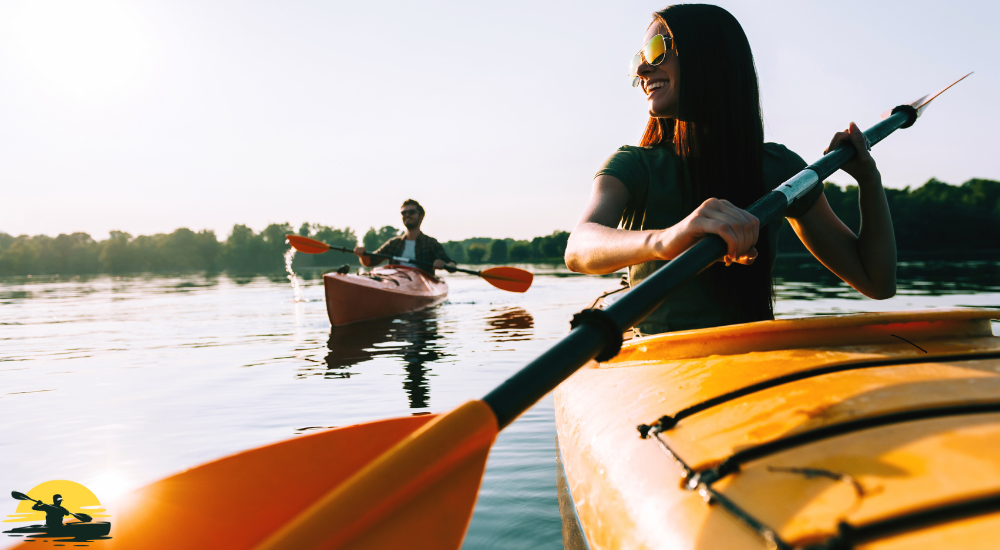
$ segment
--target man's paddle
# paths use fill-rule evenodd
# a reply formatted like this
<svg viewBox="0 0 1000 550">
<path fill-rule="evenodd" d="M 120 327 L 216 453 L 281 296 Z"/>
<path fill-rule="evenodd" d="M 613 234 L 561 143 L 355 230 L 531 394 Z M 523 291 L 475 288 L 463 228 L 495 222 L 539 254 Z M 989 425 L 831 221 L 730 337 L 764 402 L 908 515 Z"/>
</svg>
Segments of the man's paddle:
<svg viewBox="0 0 1000 550">
<path fill-rule="evenodd" d="M 492 285 L 506 291 L 522 293 L 529 289 L 533 280 L 533 274 L 525 270 L 506 266 L 501 266 L 479 271 L 459 268 L 445 267 L 448 272 L 460 272 L 480 276 Z M 352 253 L 353 250 L 343 247 L 331 245 L 311 238 L 290 234 L 286 236 L 287 242 L 298 251 L 309 254 L 320 254 L 331 250 Z M 366 253 L 367 256 L 383 259 L 392 262 L 406 262 L 430 272 L 434 271 L 433 265 L 384 254 Z"/>
<path fill-rule="evenodd" d="M 489 450 L 498 432 L 590 359 L 606 360 L 618 353 L 623 328 L 632 327 L 686 281 L 724 255 L 727 246 L 715 236 L 704 239 L 655 273 L 602 312 L 586 312 L 575 317 L 569 335 L 481 400 L 471 401 L 446 414 L 398 418 L 322 431 L 242 452 L 190 469 L 136 491 L 116 502 L 117 531 L 108 543 L 121 547 L 166 550 L 194 541 L 202 547 L 274 549 L 367 548 L 455 549 L 460 546 L 473 510 Z M 749 208 L 763 225 L 780 218 L 786 207 L 806 194 L 856 153 L 850 145 L 831 152 Z M 911 126 L 928 102 L 920 101 L 893 109 L 889 116 L 866 132 L 870 144 L 876 144 L 898 128 Z"/>
<path fill-rule="evenodd" d="M 42 501 L 36 500 L 26 495 L 26 494 L 15 491 L 11 491 L 11 496 L 16 499 L 21 500 L 27 501 L 31 501 L 44 504 Z M 81 513 L 74 513 L 70 512 L 71 515 L 77 519 L 82 522 L 91 522 L 93 518 L 87 514 Z"/>
</svg>

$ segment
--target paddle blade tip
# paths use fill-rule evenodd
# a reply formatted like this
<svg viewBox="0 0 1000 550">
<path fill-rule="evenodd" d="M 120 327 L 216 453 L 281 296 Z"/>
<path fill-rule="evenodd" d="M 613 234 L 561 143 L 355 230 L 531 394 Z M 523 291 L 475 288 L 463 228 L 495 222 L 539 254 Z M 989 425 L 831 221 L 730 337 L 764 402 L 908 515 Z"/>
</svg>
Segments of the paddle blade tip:
<svg viewBox="0 0 1000 550">
<path fill-rule="evenodd" d="M 509 292 L 524 293 L 530 288 L 533 281 L 533 274 L 525 270 L 511 267 L 501 266 L 488 269 L 481 272 L 481 276 L 495 287 Z"/>
<path fill-rule="evenodd" d="M 297 251 L 309 254 L 320 254 L 329 250 L 329 245 L 310 238 L 291 234 L 286 235 L 287 243 Z"/>
</svg>

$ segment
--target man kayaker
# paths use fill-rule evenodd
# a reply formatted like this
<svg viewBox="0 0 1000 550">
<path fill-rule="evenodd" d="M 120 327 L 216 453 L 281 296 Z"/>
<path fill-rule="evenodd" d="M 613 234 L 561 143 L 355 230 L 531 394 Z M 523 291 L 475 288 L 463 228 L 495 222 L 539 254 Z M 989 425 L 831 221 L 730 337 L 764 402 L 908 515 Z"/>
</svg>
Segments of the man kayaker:
<svg viewBox="0 0 1000 550">
<path fill-rule="evenodd" d="M 46 514 L 46 526 L 49 528 L 63 527 L 63 517 L 70 515 L 70 512 L 61 506 L 62 497 L 59 493 L 53 496 L 53 505 L 46 504 L 41 501 L 37 501 L 32 507 L 33 510 L 44 511 Z"/>
<path fill-rule="evenodd" d="M 456 267 L 455 262 L 449 257 L 440 243 L 435 239 L 422 233 L 420 229 L 425 213 L 423 208 L 416 200 L 408 199 L 402 204 L 401 213 L 403 223 L 407 230 L 405 234 L 390 239 L 377 249 L 374 253 L 409 259 L 424 265 L 432 264 L 434 269 L 446 269 L 450 271 Z M 368 256 L 364 246 L 356 246 L 354 252 L 364 266 L 378 265 L 384 260 Z"/>
</svg>

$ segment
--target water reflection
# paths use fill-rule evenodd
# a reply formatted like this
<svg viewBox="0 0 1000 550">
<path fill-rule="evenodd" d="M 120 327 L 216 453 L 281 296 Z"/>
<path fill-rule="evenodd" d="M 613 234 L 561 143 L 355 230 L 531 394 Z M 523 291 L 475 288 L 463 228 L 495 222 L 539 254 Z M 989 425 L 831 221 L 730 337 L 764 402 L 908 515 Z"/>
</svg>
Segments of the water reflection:
<svg viewBox="0 0 1000 550">
<path fill-rule="evenodd" d="M 1000 290 L 1000 262 L 990 260 L 954 261 L 928 259 L 924 260 L 900 260 L 897 265 L 897 285 L 899 294 L 929 296 L 988 292 Z M 792 296 L 800 299 L 837 298 L 864 299 L 812 257 L 779 257 L 774 270 L 777 286 L 783 286 Z"/>
<path fill-rule="evenodd" d="M 490 340 L 494 342 L 505 342 L 529 340 L 533 337 L 534 320 L 530 313 L 519 307 L 506 307 L 492 310 L 486 318 L 487 326 L 486 331 L 491 333 Z"/>
<path fill-rule="evenodd" d="M 328 352 L 324 360 L 326 367 L 324 378 L 349 378 L 352 374 L 349 368 L 374 359 L 384 357 L 400 359 L 407 374 L 403 386 L 409 398 L 410 408 L 419 409 L 428 407 L 429 401 L 428 364 L 453 356 L 445 351 L 443 336 L 439 331 L 439 320 L 436 308 L 410 313 L 396 318 L 371 321 L 333 328 L 327 343 Z"/>
</svg>

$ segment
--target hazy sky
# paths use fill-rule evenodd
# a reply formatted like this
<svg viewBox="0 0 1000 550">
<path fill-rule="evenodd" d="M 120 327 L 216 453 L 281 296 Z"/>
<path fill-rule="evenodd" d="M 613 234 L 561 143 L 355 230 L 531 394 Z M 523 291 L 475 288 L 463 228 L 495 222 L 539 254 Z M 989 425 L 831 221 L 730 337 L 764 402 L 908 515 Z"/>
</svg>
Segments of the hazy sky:
<svg viewBox="0 0 1000 550">
<path fill-rule="evenodd" d="M 619 145 L 636 144 L 646 121 L 645 100 L 624 75 L 653 12 L 666 4 L 652 1 L 455 1 L 421 2 L 79 1 L 5 1 L 0 4 L 0 230 L 14 235 L 84 231 L 103 239 L 112 228 L 144 235 L 184 227 L 213 229 L 223 239 L 237 222 L 259 229 L 272 222 L 312 222 L 364 231 L 370 226 L 399 225 L 398 207 L 403 198 L 414 197 L 429 209 L 424 231 L 442 240 L 481 236 L 526 238 L 573 226 L 588 196 L 594 172 Z M 850 2 L 720 2 L 741 21 L 753 48 L 761 82 L 767 140 L 784 143 L 811 162 L 851 119 L 870 127 L 884 110 L 937 89 L 969 71 L 977 73 L 939 99 L 914 128 L 899 132 L 874 150 L 887 186 L 916 186 L 933 177 L 955 184 L 974 177 L 1000 179 L 996 102 L 1000 95 L 1000 2 Z M 851 179 L 840 172 L 831 179 L 845 184 Z"/>
</svg>

